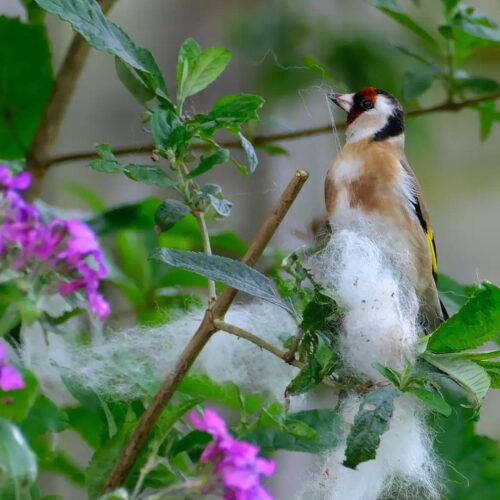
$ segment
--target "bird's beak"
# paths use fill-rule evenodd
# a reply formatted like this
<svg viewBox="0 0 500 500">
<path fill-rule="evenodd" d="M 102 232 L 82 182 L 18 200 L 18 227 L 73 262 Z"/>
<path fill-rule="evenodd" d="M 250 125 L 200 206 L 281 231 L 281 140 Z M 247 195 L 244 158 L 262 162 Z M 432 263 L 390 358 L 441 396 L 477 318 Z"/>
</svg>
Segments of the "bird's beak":
<svg viewBox="0 0 500 500">
<path fill-rule="evenodd" d="M 348 113 L 351 109 L 353 105 L 353 101 L 354 95 L 353 93 L 349 94 L 342 94 L 334 92 L 328 95 L 328 96 L 331 101 L 337 105 L 342 109 Z"/>
</svg>

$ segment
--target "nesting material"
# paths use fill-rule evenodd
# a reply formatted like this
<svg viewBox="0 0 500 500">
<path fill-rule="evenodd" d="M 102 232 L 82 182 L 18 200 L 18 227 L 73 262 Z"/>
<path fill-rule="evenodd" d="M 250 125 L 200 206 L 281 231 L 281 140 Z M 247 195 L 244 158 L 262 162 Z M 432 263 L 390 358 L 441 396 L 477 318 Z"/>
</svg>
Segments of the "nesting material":
<svg viewBox="0 0 500 500">
<path fill-rule="evenodd" d="M 173 368 L 179 356 L 200 324 L 204 311 L 195 310 L 170 323 L 155 328 L 137 327 L 119 332 L 110 332 L 86 346 L 76 346 L 68 336 L 57 335 L 49 332 L 47 336 L 48 346 L 39 326 L 35 325 L 22 332 L 25 339 L 23 350 L 24 361 L 37 375 L 46 394 L 55 401 L 64 404 L 72 401 L 60 377 L 60 366 L 81 384 L 105 398 L 128 400 L 143 396 L 143 391 L 136 381 L 145 370 L 151 370 L 157 380 L 162 380 Z M 218 332 L 209 342 L 194 365 L 194 371 L 208 374 L 215 382 L 232 382 L 249 391 L 266 393 L 272 399 L 282 400 L 286 386 L 297 373 L 297 369 L 288 365 L 268 352 L 249 342 L 224 332 Z M 233 306 L 226 316 L 226 321 L 249 331 L 278 347 L 282 346 L 284 340 L 295 333 L 296 324 L 285 311 L 274 305 L 263 302 L 251 302 Z M 122 361 L 130 356 L 133 362 Z"/>
<path fill-rule="evenodd" d="M 338 347 L 344 367 L 344 373 L 377 382 L 385 379 L 371 366 L 376 361 L 402 371 L 407 361 L 415 360 L 417 341 L 421 328 L 418 322 L 418 300 L 414 289 L 401 272 L 404 256 L 399 256 L 389 249 L 380 247 L 363 232 L 355 230 L 343 230 L 333 234 L 324 250 L 312 257 L 307 264 L 317 280 L 333 294 L 345 311 Z M 309 472 L 298 498 L 312 500 L 375 500 L 389 494 L 389 498 L 410 499 L 439 498 L 435 481 L 437 463 L 432 451 L 432 441 L 425 423 L 425 410 L 411 394 L 396 398 L 394 413 L 388 429 L 382 436 L 375 460 L 364 462 L 354 470 L 344 467 L 345 443 L 330 453 L 318 459 Z M 360 404 L 360 397 L 353 393 L 345 399 L 342 410 L 347 430 L 352 424 Z"/>
</svg>

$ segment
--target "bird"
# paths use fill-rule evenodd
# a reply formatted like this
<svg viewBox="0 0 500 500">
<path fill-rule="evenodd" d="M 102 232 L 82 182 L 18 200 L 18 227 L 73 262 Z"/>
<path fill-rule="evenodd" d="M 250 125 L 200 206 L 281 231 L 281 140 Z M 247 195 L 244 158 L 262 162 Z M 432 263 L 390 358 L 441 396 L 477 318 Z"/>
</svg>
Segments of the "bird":
<svg viewBox="0 0 500 500">
<path fill-rule="evenodd" d="M 388 253 L 402 261 L 402 271 L 415 290 L 419 299 L 419 316 L 426 332 L 432 332 L 444 321 L 448 320 L 448 313 L 439 297 L 436 283 L 438 267 L 435 238 L 419 182 L 406 157 L 404 147 L 405 135 L 404 112 L 398 100 L 390 93 L 374 87 L 366 87 L 354 93 L 330 93 L 328 98 L 347 113 L 345 144 L 327 173 L 325 181 L 325 198 L 328 223 L 332 232 L 340 230 L 357 228 L 365 232 Z"/>
</svg>

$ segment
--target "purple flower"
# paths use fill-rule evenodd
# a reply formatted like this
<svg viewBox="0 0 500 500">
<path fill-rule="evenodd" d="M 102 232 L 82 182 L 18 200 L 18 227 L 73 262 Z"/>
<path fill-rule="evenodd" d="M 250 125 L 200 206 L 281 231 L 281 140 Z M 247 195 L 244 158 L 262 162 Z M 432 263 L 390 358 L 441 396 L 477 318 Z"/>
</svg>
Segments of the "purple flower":
<svg viewBox="0 0 500 500">
<path fill-rule="evenodd" d="M 0 228 L 0 254 L 6 259 L 10 259 L 12 267 L 28 271 L 35 264 L 45 263 L 45 270 L 65 276 L 69 281 L 59 284 L 59 290 L 63 295 L 85 289 L 91 309 L 103 320 L 110 314 L 110 307 L 98 290 L 101 278 L 105 277 L 108 272 L 104 262 L 104 258 L 95 235 L 87 225 L 77 220 L 55 220 L 48 224 L 43 221 L 36 207 L 23 199 L 18 191 L 27 189 L 32 181 L 29 173 L 23 172 L 14 176 L 7 166 L 0 166 L 0 214 L 2 218 Z"/>
<path fill-rule="evenodd" d="M 7 189 L 20 190 L 26 190 L 30 186 L 31 182 L 31 175 L 27 172 L 22 172 L 16 175 L 14 175 L 7 166 L 3 165 L 0 168 L 0 185 Z"/>
<path fill-rule="evenodd" d="M 206 409 L 201 417 L 195 412 L 191 412 L 190 419 L 196 429 L 210 433 L 215 440 L 206 447 L 199 461 L 212 463 L 216 483 L 223 486 L 225 500 L 272 500 L 272 496 L 261 484 L 261 476 L 271 476 L 277 467 L 274 462 L 258 456 L 259 448 L 252 444 L 235 439 L 228 431 L 225 422 L 214 410 Z"/>
<path fill-rule="evenodd" d="M 17 369 L 12 365 L 8 363 L 6 345 L 4 341 L 0 341 L 0 390 L 7 391 L 21 389 L 25 387 L 24 381 L 21 375 Z"/>
</svg>

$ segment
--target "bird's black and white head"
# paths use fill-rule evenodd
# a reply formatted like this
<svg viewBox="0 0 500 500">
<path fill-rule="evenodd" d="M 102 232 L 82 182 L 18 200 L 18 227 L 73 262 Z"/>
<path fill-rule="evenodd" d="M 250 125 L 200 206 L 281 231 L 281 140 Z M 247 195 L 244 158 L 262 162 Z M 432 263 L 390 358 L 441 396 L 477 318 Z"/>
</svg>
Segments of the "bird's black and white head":
<svg viewBox="0 0 500 500">
<path fill-rule="evenodd" d="M 346 138 L 347 142 L 355 142 L 370 137 L 375 141 L 383 141 L 391 138 L 404 140 L 404 112 L 398 100 L 388 92 L 372 87 L 367 87 L 355 93 L 346 94 L 334 93 L 329 95 L 330 100 L 347 112 L 347 125 Z"/>
</svg>

